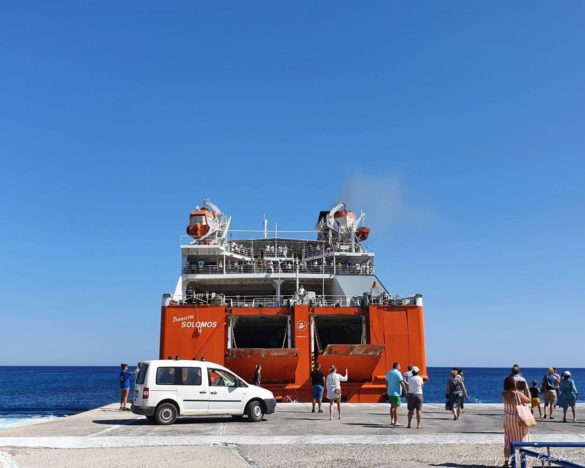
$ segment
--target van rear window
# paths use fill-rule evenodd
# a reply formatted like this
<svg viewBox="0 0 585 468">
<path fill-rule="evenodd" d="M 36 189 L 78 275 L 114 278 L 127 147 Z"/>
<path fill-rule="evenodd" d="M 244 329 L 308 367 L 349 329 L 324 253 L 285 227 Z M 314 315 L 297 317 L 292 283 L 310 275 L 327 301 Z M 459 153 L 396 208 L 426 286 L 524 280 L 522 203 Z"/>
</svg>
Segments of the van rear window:
<svg viewBox="0 0 585 468">
<path fill-rule="evenodd" d="M 181 373 L 181 385 L 189 385 L 200 386 L 202 381 L 202 375 L 201 368 L 195 367 L 186 367 L 180 369 Z"/>
<path fill-rule="evenodd" d="M 201 368 L 197 367 L 158 367 L 156 375 L 156 384 L 161 385 L 185 385 L 200 386 L 202 382 L 202 373 Z"/>
<path fill-rule="evenodd" d="M 148 364 L 144 363 L 140 366 L 140 369 L 136 379 L 136 384 L 140 385 L 144 384 L 145 378 L 147 372 L 148 366 Z"/>
<path fill-rule="evenodd" d="M 157 369 L 156 380 L 156 384 L 161 385 L 176 385 L 176 375 L 177 373 L 175 367 L 160 367 Z"/>
</svg>

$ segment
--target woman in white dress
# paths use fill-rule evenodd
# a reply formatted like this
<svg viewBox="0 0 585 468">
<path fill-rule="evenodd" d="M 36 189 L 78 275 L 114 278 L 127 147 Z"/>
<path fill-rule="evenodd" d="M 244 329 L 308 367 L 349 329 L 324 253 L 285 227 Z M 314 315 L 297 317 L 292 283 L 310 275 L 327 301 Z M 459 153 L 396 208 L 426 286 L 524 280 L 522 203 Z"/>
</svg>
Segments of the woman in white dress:
<svg viewBox="0 0 585 468">
<path fill-rule="evenodd" d="M 335 365 L 332 365 L 329 370 L 330 372 L 327 376 L 326 380 L 327 396 L 330 402 L 329 409 L 330 420 L 332 420 L 332 408 L 334 401 L 336 402 L 338 411 L 338 419 L 341 419 L 341 382 L 344 382 L 348 380 L 348 368 L 345 369 L 345 376 L 340 375 L 342 374 L 337 373 L 337 369 Z"/>
</svg>

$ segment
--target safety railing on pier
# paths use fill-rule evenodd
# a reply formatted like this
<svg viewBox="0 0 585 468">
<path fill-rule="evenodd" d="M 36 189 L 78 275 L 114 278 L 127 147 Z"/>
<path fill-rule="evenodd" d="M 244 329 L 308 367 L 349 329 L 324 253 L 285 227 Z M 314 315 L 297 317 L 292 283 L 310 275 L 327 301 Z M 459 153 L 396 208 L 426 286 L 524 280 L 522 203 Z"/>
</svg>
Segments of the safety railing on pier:
<svg viewBox="0 0 585 468">
<path fill-rule="evenodd" d="M 542 467 L 548 466 L 575 467 L 584 468 L 585 464 L 579 463 L 573 460 L 556 456 L 551 454 L 551 448 L 585 448 L 585 442 L 577 442 L 573 443 L 569 442 L 511 442 L 511 450 L 512 468 L 517 468 L 518 462 L 521 468 L 527 468 L 527 458 L 531 457 L 536 459 L 536 461 L 540 462 Z M 546 453 L 540 452 L 536 450 L 532 450 L 528 447 L 539 448 L 546 448 Z"/>
</svg>

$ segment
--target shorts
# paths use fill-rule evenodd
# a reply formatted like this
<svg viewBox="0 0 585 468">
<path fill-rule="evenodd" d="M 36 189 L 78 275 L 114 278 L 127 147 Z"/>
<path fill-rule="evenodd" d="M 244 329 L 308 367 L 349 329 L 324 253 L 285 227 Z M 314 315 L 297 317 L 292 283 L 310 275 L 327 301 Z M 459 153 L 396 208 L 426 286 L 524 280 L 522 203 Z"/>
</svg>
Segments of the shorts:
<svg viewBox="0 0 585 468">
<path fill-rule="evenodd" d="M 541 402 L 539 397 L 536 397 L 531 399 L 531 408 L 539 407 L 541 406 Z"/>
<path fill-rule="evenodd" d="M 312 395 L 314 400 L 320 401 L 323 399 L 324 387 L 321 385 L 313 385 L 312 388 Z"/>
<path fill-rule="evenodd" d="M 399 407 L 401 404 L 401 397 L 399 396 L 388 395 L 388 400 L 391 406 Z"/>
<path fill-rule="evenodd" d="M 547 390 L 544 394 L 544 398 L 545 404 L 553 403 L 553 405 L 557 398 L 556 390 L 552 389 L 551 390 Z"/>
<path fill-rule="evenodd" d="M 422 410 L 423 400 L 423 395 L 421 394 L 407 394 L 407 409 L 410 411 L 420 411 Z"/>
</svg>

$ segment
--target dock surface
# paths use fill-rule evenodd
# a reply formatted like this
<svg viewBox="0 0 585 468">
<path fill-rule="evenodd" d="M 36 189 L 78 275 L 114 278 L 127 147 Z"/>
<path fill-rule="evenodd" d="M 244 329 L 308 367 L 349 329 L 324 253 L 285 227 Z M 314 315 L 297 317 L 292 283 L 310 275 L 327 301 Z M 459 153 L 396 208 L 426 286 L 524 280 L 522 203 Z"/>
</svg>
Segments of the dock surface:
<svg viewBox="0 0 585 468">
<path fill-rule="evenodd" d="M 302 465 L 307 466 L 451 466 L 456 467 L 501 466 L 503 459 L 503 408 L 501 404 L 483 404 L 467 405 L 461 419 L 455 422 L 441 404 L 425 404 L 422 429 L 406 428 L 406 408 L 401 406 L 400 427 L 390 426 L 388 404 L 343 404 L 342 420 L 329 420 L 328 405 L 324 405 L 324 413 L 311 413 L 310 404 L 304 403 L 279 404 L 276 413 L 265 417 L 265 421 L 254 423 L 229 417 L 180 417 L 173 426 L 156 426 L 140 416 L 118 410 L 115 404 L 54 421 L 0 430 L 0 464 L 7 467 L 130 466 L 152 467 L 171 466 L 249 466 L 258 467 Z M 533 441 L 585 442 L 585 422 L 564 423 L 559 409 L 555 419 L 538 420 L 538 424 L 531 432 Z M 556 453 L 585 463 L 585 450 L 557 449 Z M 585 421 L 585 406 L 580 405 L 576 417 L 583 415 Z"/>
</svg>

